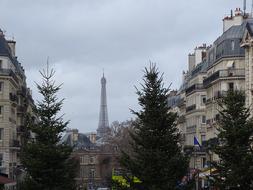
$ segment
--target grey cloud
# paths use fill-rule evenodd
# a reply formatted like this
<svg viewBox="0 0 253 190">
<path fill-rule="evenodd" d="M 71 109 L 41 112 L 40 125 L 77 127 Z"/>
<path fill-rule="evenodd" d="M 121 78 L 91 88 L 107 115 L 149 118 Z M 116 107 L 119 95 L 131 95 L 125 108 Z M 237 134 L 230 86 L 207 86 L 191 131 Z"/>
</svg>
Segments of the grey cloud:
<svg viewBox="0 0 253 190">
<path fill-rule="evenodd" d="M 189 0 L 179 0 L 175 1 L 165 0 L 79 0 L 72 1 L 66 0 L 21 0 L 17 1 L 3 0 L 0 3 L 0 27 L 7 30 L 6 36 L 10 37 L 14 35 L 17 42 L 17 54 L 26 71 L 28 84 L 32 88 L 35 99 L 39 98 L 34 81 L 40 81 L 38 70 L 45 66 L 47 56 L 50 56 L 50 63 L 56 70 L 56 81 L 64 84 L 59 96 L 66 99 L 63 110 L 66 114 L 65 118 L 72 120 L 69 127 L 78 128 L 82 131 L 94 131 L 98 123 L 98 119 L 100 88 L 100 78 L 104 67 L 107 80 L 107 85 L 109 112 L 109 120 L 124 120 L 134 116 L 129 112 L 129 108 L 138 109 L 137 99 L 133 85 L 138 85 L 141 80 L 143 67 L 148 65 L 149 60 L 156 62 L 164 76 L 166 86 L 173 82 L 172 89 L 180 86 L 182 70 L 187 68 L 187 55 L 194 47 L 203 43 L 210 43 L 222 33 L 222 17 L 232 9 L 236 7 L 242 7 L 242 1 L 234 0 Z"/>
</svg>

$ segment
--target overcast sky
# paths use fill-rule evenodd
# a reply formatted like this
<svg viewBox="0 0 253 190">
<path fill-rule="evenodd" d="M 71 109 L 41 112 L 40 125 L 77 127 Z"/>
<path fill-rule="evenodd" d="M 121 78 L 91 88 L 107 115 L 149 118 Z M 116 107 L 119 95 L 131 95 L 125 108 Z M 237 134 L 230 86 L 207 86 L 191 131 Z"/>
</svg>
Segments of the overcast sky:
<svg viewBox="0 0 253 190">
<path fill-rule="evenodd" d="M 34 99 L 39 98 L 33 81 L 40 82 L 40 76 L 38 71 L 45 67 L 47 56 L 49 56 L 51 66 L 56 69 L 56 82 L 65 83 L 58 97 L 66 98 L 63 108 L 66 120 L 71 119 L 69 127 L 78 129 L 83 132 L 95 131 L 97 129 L 100 99 L 100 79 L 104 68 L 107 81 L 107 92 L 109 119 L 110 123 L 115 120 L 123 121 L 132 117 L 129 108 L 138 109 L 134 85 L 138 85 L 141 81 L 143 67 L 148 66 L 149 61 L 156 62 L 161 72 L 164 72 L 165 85 L 172 83 L 174 89 L 180 87 L 182 71 L 187 68 L 187 56 L 195 47 L 204 43 L 211 44 L 222 32 L 222 18 L 236 7 L 242 7 L 243 0 L 111 0 L 10 0 L 0 0 L 0 28 L 6 31 L 6 37 L 10 38 L 14 37 L 17 42 L 17 55 L 26 72 L 28 85 L 32 89 Z M 251 2 L 248 2 L 248 10 L 250 10 Z"/>
</svg>

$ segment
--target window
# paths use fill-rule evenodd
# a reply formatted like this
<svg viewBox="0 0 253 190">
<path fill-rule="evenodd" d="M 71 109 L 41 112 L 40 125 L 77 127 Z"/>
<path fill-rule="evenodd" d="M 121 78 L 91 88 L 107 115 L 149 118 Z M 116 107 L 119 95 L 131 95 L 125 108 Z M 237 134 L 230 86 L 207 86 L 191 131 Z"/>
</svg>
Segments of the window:
<svg viewBox="0 0 253 190">
<path fill-rule="evenodd" d="M 228 90 L 232 90 L 233 92 L 234 88 L 234 83 L 228 83 Z"/>
<path fill-rule="evenodd" d="M 206 116 L 204 115 L 202 115 L 202 124 L 205 124 L 206 122 Z"/>
<path fill-rule="evenodd" d="M 87 164 L 87 156 L 80 156 L 80 163 L 83 164 Z"/>
<path fill-rule="evenodd" d="M 4 134 L 3 136 L 4 129 L 2 128 L 0 128 L 0 140 L 4 140 L 3 139 Z"/>
<path fill-rule="evenodd" d="M 95 169 L 90 169 L 89 177 L 94 178 L 95 178 L 96 172 L 95 174 Z"/>
<path fill-rule="evenodd" d="M 0 69 L 4 68 L 2 66 L 2 60 L 0 60 Z"/>
<path fill-rule="evenodd" d="M 206 141 L 206 135 L 201 135 L 201 142 L 204 143 L 202 142 Z"/>
<path fill-rule="evenodd" d="M 235 49 L 235 41 L 233 39 L 231 42 L 231 50 L 234 51 Z"/>
<path fill-rule="evenodd" d="M 84 163 L 84 159 L 83 156 L 80 156 L 80 162 L 81 164 Z"/>
<path fill-rule="evenodd" d="M 201 103 L 203 106 L 206 102 L 206 97 L 207 96 L 203 95 L 201 97 Z"/>
<path fill-rule="evenodd" d="M 3 154 L 0 154 L 0 166 L 3 166 Z"/>
<path fill-rule="evenodd" d="M 94 162 L 94 157 L 92 156 L 91 155 L 89 160 L 92 165 Z"/>
<path fill-rule="evenodd" d="M 0 106 L 0 115 L 4 114 L 3 113 L 3 106 Z"/>
<path fill-rule="evenodd" d="M 3 82 L 0 82 L 0 93 L 3 89 Z"/>
<path fill-rule="evenodd" d="M 202 159 L 202 168 L 206 167 L 207 165 L 206 158 L 204 156 Z"/>
</svg>

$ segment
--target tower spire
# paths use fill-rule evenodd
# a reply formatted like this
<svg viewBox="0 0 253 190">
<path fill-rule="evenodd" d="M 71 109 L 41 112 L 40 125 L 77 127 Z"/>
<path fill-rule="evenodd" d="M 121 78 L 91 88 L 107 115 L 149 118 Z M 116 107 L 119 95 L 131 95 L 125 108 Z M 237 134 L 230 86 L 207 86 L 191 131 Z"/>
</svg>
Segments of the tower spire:
<svg viewBox="0 0 253 190">
<path fill-rule="evenodd" d="M 247 4 L 246 0 L 244 0 L 243 9 L 243 13 L 245 17 L 246 15 L 246 4 Z"/>
<path fill-rule="evenodd" d="M 107 106 L 106 88 L 106 78 L 104 76 L 104 69 L 103 71 L 103 77 L 101 79 L 101 92 L 100 107 L 99 118 L 99 122 L 97 132 L 98 136 L 102 137 L 106 137 L 107 133 L 108 135 L 109 127 L 108 115 Z"/>
<path fill-rule="evenodd" d="M 253 0 L 252 0 L 251 9 L 251 15 L 250 15 L 252 19 L 253 15 Z"/>
</svg>

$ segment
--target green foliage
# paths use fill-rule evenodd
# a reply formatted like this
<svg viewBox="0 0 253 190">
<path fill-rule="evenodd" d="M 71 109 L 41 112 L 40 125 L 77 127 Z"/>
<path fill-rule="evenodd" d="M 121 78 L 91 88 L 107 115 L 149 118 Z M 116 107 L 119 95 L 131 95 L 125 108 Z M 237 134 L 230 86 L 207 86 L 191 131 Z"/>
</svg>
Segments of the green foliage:
<svg viewBox="0 0 253 190">
<path fill-rule="evenodd" d="M 132 175 L 138 178 L 142 183 L 135 187 L 134 183 L 132 184 L 131 189 L 160 190 L 172 190 L 176 189 L 177 184 L 187 172 L 188 164 L 188 159 L 182 155 L 180 146 L 179 145 L 179 141 L 180 135 L 176 127 L 177 114 L 169 112 L 169 109 L 167 105 L 168 94 L 169 90 L 164 88 L 163 79 L 155 65 L 151 64 L 148 70 L 146 67 L 141 91 L 137 89 L 138 101 L 141 108 L 139 112 L 132 112 L 138 117 L 134 123 L 134 132 L 131 133 L 133 154 L 129 155 L 126 150 L 122 152 L 121 163 L 126 169 L 130 171 Z"/>
<path fill-rule="evenodd" d="M 35 134 L 35 140 L 30 134 L 26 141 L 21 155 L 21 161 L 27 172 L 27 176 L 21 186 L 21 190 L 28 190 L 32 189 L 43 190 L 68 190 L 75 189 L 75 183 L 74 179 L 76 172 L 76 168 L 77 164 L 75 160 L 71 158 L 72 148 L 59 142 L 67 126 L 68 122 L 64 122 L 62 116 L 58 116 L 64 100 L 58 100 L 56 95 L 62 86 L 56 86 L 52 79 L 54 75 L 54 71 L 52 69 L 49 73 L 48 68 L 47 71 L 41 72 L 43 80 L 42 84 L 37 86 L 39 92 L 42 96 L 42 100 L 38 102 L 36 107 L 34 108 L 35 118 L 30 117 L 27 126 L 28 130 Z"/>
<path fill-rule="evenodd" d="M 219 133 L 217 138 L 219 143 L 215 147 L 214 145 L 213 151 L 218 155 L 221 160 L 221 163 L 214 163 L 214 166 L 217 168 L 218 174 L 213 176 L 215 180 L 215 185 L 223 189 L 253 189 L 253 153 L 252 146 L 253 122 L 250 116 L 250 110 L 245 107 L 245 96 L 244 92 L 238 91 L 229 91 L 227 95 L 221 99 L 218 103 L 221 108 L 220 114 L 221 116 L 218 129 Z"/>
</svg>

